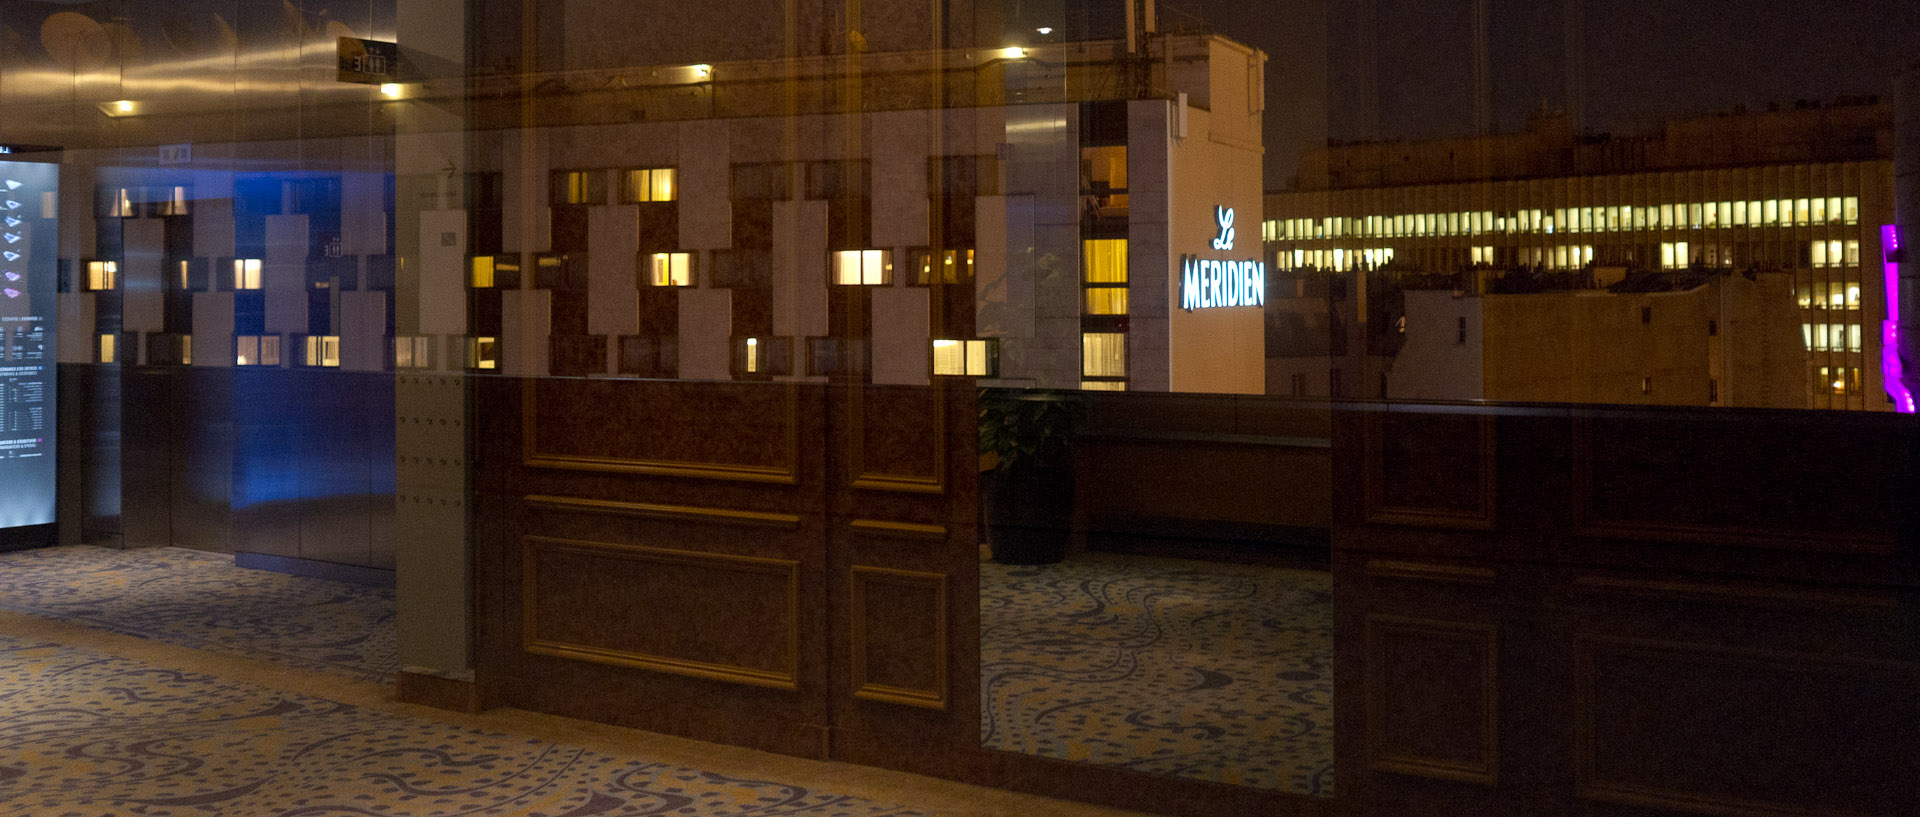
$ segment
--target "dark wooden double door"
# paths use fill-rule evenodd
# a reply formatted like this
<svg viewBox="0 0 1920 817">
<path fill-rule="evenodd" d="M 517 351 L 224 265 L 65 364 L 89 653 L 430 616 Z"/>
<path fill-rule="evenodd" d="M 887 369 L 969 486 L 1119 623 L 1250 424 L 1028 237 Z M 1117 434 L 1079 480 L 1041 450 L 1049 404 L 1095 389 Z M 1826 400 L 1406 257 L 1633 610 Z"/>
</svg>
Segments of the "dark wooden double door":
<svg viewBox="0 0 1920 817">
<path fill-rule="evenodd" d="M 807 757 L 855 757 L 877 751 L 927 754 L 978 751 L 977 593 L 973 391 L 964 380 L 917 388 L 859 384 L 502 378 L 476 386 L 476 680 L 488 705 L 508 705 Z"/>
</svg>

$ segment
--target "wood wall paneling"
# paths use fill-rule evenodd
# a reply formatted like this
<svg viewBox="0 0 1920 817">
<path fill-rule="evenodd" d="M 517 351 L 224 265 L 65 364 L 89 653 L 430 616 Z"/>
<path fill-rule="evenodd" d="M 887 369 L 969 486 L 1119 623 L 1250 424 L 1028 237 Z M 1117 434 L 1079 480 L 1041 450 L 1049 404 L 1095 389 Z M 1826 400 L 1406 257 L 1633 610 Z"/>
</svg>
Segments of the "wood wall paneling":
<svg viewBox="0 0 1920 817">
<path fill-rule="evenodd" d="M 1675 640 L 1633 639 L 1588 635 L 1575 642 L 1573 726 L 1576 785 L 1580 799 L 1665 811 L 1743 817 L 1783 815 L 1886 815 L 1910 813 L 1920 769 L 1913 724 L 1920 721 L 1920 712 L 1911 699 L 1917 676 L 1912 665 L 1812 653 L 1742 648 Z"/>
<path fill-rule="evenodd" d="M 947 708 L 949 647 L 947 575 L 943 574 L 855 565 L 851 568 L 849 580 L 851 678 L 852 696 L 866 700 L 943 710 Z"/>
<path fill-rule="evenodd" d="M 1378 771 L 1491 786 L 1496 784 L 1498 765 L 1497 626 L 1489 624 L 1375 614 L 1365 618 L 1367 675 L 1365 688 L 1368 767 Z"/>
<path fill-rule="evenodd" d="M 792 560 L 757 558 L 643 546 L 531 537 L 523 539 L 523 645 L 530 653 L 791 691 L 799 688 L 799 563 Z"/>
<path fill-rule="evenodd" d="M 528 467 L 793 484 L 799 481 L 801 408 L 797 384 L 773 385 L 750 383 L 553 379 L 528 379 L 523 383 L 523 462 Z"/>
<path fill-rule="evenodd" d="M 1466 530 L 1493 530 L 1496 525 L 1496 469 L 1494 417 L 1468 414 L 1421 414 L 1405 412 L 1370 412 L 1363 419 L 1363 512 L 1365 523 Z"/>
</svg>

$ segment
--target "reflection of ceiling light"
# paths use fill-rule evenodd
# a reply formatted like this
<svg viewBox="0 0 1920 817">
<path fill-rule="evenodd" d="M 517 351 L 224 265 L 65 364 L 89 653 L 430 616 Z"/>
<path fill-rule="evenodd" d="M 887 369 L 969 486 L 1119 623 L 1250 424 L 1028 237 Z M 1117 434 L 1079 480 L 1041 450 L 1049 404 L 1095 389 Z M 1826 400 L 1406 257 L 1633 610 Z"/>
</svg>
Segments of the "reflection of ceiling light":
<svg viewBox="0 0 1920 817">
<path fill-rule="evenodd" d="M 1037 32 L 1042 35 L 1047 35 L 1051 34 L 1053 30 L 1051 27 L 1047 27 L 1043 26 L 1036 29 Z"/>
<path fill-rule="evenodd" d="M 712 73 L 712 66 L 708 64 L 695 64 L 690 67 L 698 78 L 704 79 L 709 78 Z"/>
<path fill-rule="evenodd" d="M 389 98 L 399 98 L 401 94 L 401 86 L 396 83 L 384 83 L 379 86 L 379 90 L 382 95 Z"/>
<path fill-rule="evenodd" d="M 117 110 L 122 113 L 131 113 L 134 109 L 134 105 L 132 101 L 128 100 L 121 100 L 114 103 Z"/>
<path fill-rule="evenodd" d="M 1021 59 L 1026 56 L 1026 52 L 1024 48 L 1017 46 L 1009 46 L 999 51 L 999 56 L 1004 59 Z"/>
<path fill-rule="evenodd" d="M 106 115 L 112 117 L 127 116 L 137 114 L 138 107 L 133 100 L 117 100 L 97 104 L 98 109 Z"/>
</svg>

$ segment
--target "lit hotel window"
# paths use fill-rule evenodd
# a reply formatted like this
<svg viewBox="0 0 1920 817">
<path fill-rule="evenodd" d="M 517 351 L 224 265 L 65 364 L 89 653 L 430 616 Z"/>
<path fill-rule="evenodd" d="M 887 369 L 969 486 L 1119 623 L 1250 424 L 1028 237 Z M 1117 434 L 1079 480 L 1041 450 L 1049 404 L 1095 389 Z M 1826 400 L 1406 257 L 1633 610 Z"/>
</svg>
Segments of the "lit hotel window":
<svg viewBox="0 0 1920 817">
<path fill-rule="evenodd" d="M 736 378 L 750 380 L 790 375 L 793 371 L 793 353 L 792 338 L 781 336 L 769 337 L 733 337 L 732 373 Z"/>
<path fill-rule="evenodd" d="M 235 340 L 236 346 L 236 366 L 280 366 L 280 337 L 276 335 L 261 335 L 259 336 L 237 336 Z"/>
<path fill-rule="evenodd" d="M 520 263 L 518 255 L 487 255 L 471 257 L 468 286 L 478 289 L 494 288 L 517 289 L 520 281 Z"/>
<path fill-rule="evenodd" d="M 676 200 L 676 170 L 672 168 L 652 168 L 648 169 L 627 169 L 621 173 L 621 202 L 628 203 L 672 202 Z"/>
<path fill-rule="evenodd" d="M 235 259 L 233 266 L 233 289 L 238 290 L 257 290 L 261 288 L 261 259 Z"/>
<path fill-rule="evenodd" d="M 470 337 L 467 345 L 468 357 L 468 368 L 482 370 L 493 370 L 498 368 L 498 356 L 497 339 L 493 337 Z"/>
<path fill-rule="evenodd" d="M 649 272 L 645 283 L 652 286 L 678 286 L 683 287 L 692 285 L 692 255 L 686 252 L 673 252 L 671 253 L 652 253 L 649 258 Z"/>
<path fill-rule="evenodd" d="M 606 203 L 605 184 L 606 172 L 601 170 L 584 170 L 580 171 L 554 171 L 550 178 L 550 203 L 554 205 L 600 205 Z"/>
<path fill-rule="evenodd" d="M 988 377 L 994 376 L 997 372 L 997 340 L 971 340 L 937 339 L 932 341 L 932 371 L 933 375 Z"/>
<path fill-rule="evenodd" d="M 885 285 L 891 282 L 892 265 L 887 250 L 870 249 L 838 251 L 833 254 L 833 280 L 837 285 Z"/>
<path fill-rule="evenodd" d="M 1849 240 L 1845 242 L 1845 254 L 1844 258 L 1846 266 L 1858 266 L 1860 263 L 1860 248 L 1858 240 Z"/>
<path fill-rule="evenodd" d="M 1860 299 L 1861 289 L 1859 284 L 1846 284 L 1846 308 L 1852 310 L 1858 310 L 1860 307 Z"/>
<path fill-rule="evenodd" d="M 915 250 L 912 255 L 914 261 L 912 265 L 915 276 L 913 283 L 920 285 L 965 283 L 972 280 L 974 260 L 974 250 L 970 249 L 943 250 L 937 254 L 924 250 Z"/>
<path fill-rule="evenodd" d="M 1827 222 L 1827 200 L 1823 198 L 1813 198 L 1810 203 L 1810 209 L 1811 223 L 1819 224 Z"/>
<path fill-rule="evenodd" d="M 1083 378 L 1124 378 L 1126 374 L 1126 335 L 1122 333 L 1110 333 L 1091 332 L 1083 334 Z"/>
<path fill-rule="evenodd" d="M 185 186 L 173 186 L 169 190 L 167 199 L 159 204 L 159 216 L 182 216 L 189 215 L 188 190 Z"/>
<path fill-rule="evenodd" d="M 1128 243 L 1127 239 L 1098 239 L 1083 241 L 1083 280 L 1085 287 L 1086 315 L 1128 315 L 1128 272 L 1127 263 Z"/>
<path fill-rule="evenodd" d="M 91 261 L 87 263 L 88 281 L 87 289 L 95 291 L 106 291 L 116 289 L 118 284 L 117 267 L 117 262 L 111 261 Z"/>
<path fill-rule="evenodd" d="M 1845 223 L 1850 225 L 1857 224 L 1859 217 L 1859 201 L 1857 197 L 1847 197 L 1843 199 L 1843 213 Z"/>
<path fill-rule="evenodd" d="M 131 200 L 130 190 L 126 188 L 119 188 L 111 191 L 108 206 L 108 217 L 123 217 L 130 218 L 138 215 L 137 210 Z"/>
<path fill-rule="evenodd" d="M 110 333 L 98 335 L 98 363 L 114 363 L 116 356 L 116 336 Z"/>
<path fill-rule="evenodd" d="M 340 366 L 339 347 L 339 336 L 308 335 L 304 339 L 304 361 L 306 366 L 315 367 L 336 367 Z"/>
<path fill-rule="evenodd" d="M 429 336 L 394 337 L 394 364 L 397 369 L 410 369 L 427 368 L 431 366 L 431 345 Z"/>
</svg>

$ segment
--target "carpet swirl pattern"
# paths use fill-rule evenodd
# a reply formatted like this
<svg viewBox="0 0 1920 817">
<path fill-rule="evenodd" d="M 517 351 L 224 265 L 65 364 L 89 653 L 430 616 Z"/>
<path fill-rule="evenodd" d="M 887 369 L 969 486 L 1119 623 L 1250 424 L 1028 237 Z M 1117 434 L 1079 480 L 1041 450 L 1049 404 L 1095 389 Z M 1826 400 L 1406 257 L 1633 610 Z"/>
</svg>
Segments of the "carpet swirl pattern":
<svg viewBox="0 0 1920 817">
<path fill-rule="evenodd" d="M 1217 782 L 1331 797 L 1333 781 L 1333 676 L 1331 579 L 1328 573 L 1089 553 L 1059 564 L 1036 566 L 982 564 L 982 730 L 985 745 L 1003 750 Z"/>
<path fill-rule="evenodd" d="M 88 546 L 66 546 L 0 554 L 0 607 L 180 646 L 250 657 L 300 669 L 390 683 L 399 669 L 394 626 L 394 589 L 329 581 L 237 567 L 229 555 L 175 548 L 120 550 Z"/>
<path fill-rule="evenodd" d="M 782 783 L 729 777 L 705 771 L 382 713 L 47 643 L 0 636 L 0 816 L 9 817 L 227 817 L 421 817 L 681 815 L 776 817 L 905 817 L 919 812 Z"/>
</svg>

